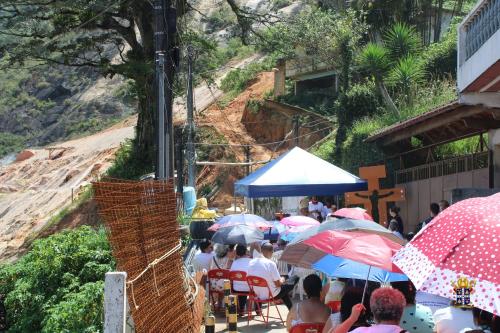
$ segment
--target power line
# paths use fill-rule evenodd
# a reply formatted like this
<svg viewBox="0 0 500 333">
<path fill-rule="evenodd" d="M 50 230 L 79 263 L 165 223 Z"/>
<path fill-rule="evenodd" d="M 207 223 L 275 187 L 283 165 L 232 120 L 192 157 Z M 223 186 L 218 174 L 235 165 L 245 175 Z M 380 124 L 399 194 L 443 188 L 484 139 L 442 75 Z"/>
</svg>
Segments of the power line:
<svg viewBox="0 0 500 333">
<path fill-rule="evenodd" d="M 266 143 L 246 144 L 223 144 L 207 143 L 203 143 L 199 142 L 193 144 L 195 145 L 200 146 L 218 146 L 233 147 L 264 146 L 269 146 L 271 145 L 283 143 L 288 141 L 295 140 L 295 138 L 289 138 L 291 139 L 286 139 L 278 141 Z M 308 136 L 331 128 L 331 126 L 329 126 L 318 130 L 298 136 L 297 138 L 300 138 Z"/>
</svg>

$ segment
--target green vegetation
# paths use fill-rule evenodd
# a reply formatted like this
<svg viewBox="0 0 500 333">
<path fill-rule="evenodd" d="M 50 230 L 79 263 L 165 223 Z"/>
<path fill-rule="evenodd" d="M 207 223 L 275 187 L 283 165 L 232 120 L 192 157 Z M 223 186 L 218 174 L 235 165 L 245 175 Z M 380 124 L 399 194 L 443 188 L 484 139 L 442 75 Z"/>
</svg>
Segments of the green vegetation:
<svg viewBox="0 0 500 333">
<path fill-rule="evenodd" d="M 0 158 L 5 155 L 9 154 L 10 153 L 15 153 L 21 151 L 24 147 L 26 138 L 22 136 L 9 133 L 5 132 L 7 133 L 0 133 Z"/>
<path fill-rule="evenodd" d="M 236 16 L 232 12 L 230 8 L 227 4 L 223 3 L 223 4 L 214 9 L 211 14 L 207 17 L 202 17 L 201 21 L 206 24 L 206 29 L 208 33 L 212 33 L 229 27 L 236 23 Z"/>
<path fill-rule="evenodd" d="M 103 323 L 103 281 L 105 273 L 114 269 L 115 264 L 104 230 L 94 230 L 89 227 L 81 227 L 75 230 L 62 232 L 44 239 L 35 241 L 32 250 L 14 264 L 6 264 L 0 267 L 0 294 L 4 294 L 7 311 L 8 332 L 86 332 L 101 332 Z"/>
<path fill-rule="evenodd" d="M 244 68 L 240 68 L 234 69 L 227 74 L 222 81 L 220 87 L 224 92 L 229 94 L 234 97 L 245 89 L 250 81 L 256 78 L 259 73 L 263 71 L 271 70 L 275 63 L 275 58 L 271 57 L 266 57 L 265 59 L 259 62 L 250 63 L 249 65 Z"/>
<path fill-rule="evenodd" d="M 375 145 L 364 143 L 364 140 L 369 136 L 384 128 L 400 121 L 399 117 L 393 113 L 380 108 L 376 114 L 362 118 L 356 120 L 347 134 L 346 139 L 342 144 L 340 158 L 331 152 L 336 145 L 334 138 L 329 140 L 319 147 L 315 152 L 318 156 L 333 161 L 340 166 L 352 172 L 356 172 L 358 167 L 369 164 L 384 161 L 384 156 L 380 150 Z M 405 107 L 400 110 L 402 121 L 426 112 L 436 107 L 447 103 L 456 99 L 455 81 L 445 81 L 432 81 L 424 85 L 421 85 L 417 91 L 414 105 L 410 107 Z M 436 150 L 437 158 L 443 157 L 453 151 L 453 154 L 467 153 L 474 144 L 469 141 L 474 139 L 468 139 L 461 143 L 449 146 L 441 152 L 440 150 Z"/>
<path fill-rule="evenodd" d="M 113 165 L 107 170 L 107 175 L 114 178 L 127 179 L 139 179 L 143 175 L 153 172 L 153 165 L 148 160 L 143 158 L 142 154 L 136 150 L 136 146 L 133 144 L 133 140 L 127 140 L 124 144 L 123 142 L 115 155 L 115 159 Z"/>
</svg>

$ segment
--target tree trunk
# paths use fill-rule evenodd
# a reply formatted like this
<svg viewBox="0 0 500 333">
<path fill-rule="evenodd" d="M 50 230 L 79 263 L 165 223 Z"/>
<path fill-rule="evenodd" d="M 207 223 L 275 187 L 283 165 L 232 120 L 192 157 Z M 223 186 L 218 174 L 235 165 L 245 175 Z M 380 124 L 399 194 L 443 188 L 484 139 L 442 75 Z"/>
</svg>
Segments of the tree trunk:
<svg viewBox="0 0 500 333">
<path fill-rule="evenodd" d="M 156 120 L 155 111 L 154 75 L 150 75 L 141 80 L 137 79 L 136 84 L 139 92 L 138 95 L 139 102 L 138 119 L 136 129 L 136 134 L 135 147 L 146 160 L 146 162 L 152 164 L 155 160 L 155 151 L 156 143 L 154 139 L 155 137 Z"/>
<path fill-rule="evenodd" d="M 433 41 L 438 43 L 440 38 L 441 32 L 442 17 L 443 11 L 443 6 L 444 0 L 437 0 L 437 10 L 435 18 L 434 33 L 434 37 Z"/>
<path fill-rule="evenodd" d="M 402 119 L 399 111 L 389 94 L 384 84 L 381 79 L 376 79 L 376 85 L 379 91 L 383 98 L 384 102 L 389 110 L 393 112 L 398 118 L 398 119 Z"/>
</svg>

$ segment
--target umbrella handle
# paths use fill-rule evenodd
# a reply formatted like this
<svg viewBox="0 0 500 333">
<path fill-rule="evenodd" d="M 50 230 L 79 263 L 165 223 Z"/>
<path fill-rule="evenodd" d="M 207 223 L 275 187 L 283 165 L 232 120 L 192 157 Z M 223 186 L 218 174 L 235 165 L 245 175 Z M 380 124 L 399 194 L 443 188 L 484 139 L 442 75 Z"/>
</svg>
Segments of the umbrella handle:
<svg viewBox="0 0 500 333">
<path fill-rule="evenodd" d="M 361 304 L 364 304 L 365 297 L 367 289 L 369 276 L 371 270 L 371 266 L 370 264 L 366 279 L 364 288 L 362 297 Z"/>
</svg>

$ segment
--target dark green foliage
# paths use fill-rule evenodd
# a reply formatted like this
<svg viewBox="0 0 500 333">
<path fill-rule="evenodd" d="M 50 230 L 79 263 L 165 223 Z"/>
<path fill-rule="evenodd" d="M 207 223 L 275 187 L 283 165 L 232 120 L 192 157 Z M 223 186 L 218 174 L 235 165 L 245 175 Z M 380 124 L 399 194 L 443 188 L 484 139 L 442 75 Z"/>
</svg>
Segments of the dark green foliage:
<svg viewBox="0 0 500 333">
<path fill-rule="evenodd" d="M 421 48 L 422 43 L 420 38 L 415 31 L 414 27 L 408 25 L 404 23 L 399 22 L 396 23 L 385 32 L 384 37 L 384 46 L 387 48 L 390 59 L 395 62 L 410 55 L 413 55 L 418 52 Z"/>
<path fill-rule="evenodd" d="M 22 136 L 9 133 L 0 133 L 0 158 L 5 155 L 13 152 L 17 152 L 23 149 L 25 142 L 26 138 Z"/>
<path fill-rule="evenodd" d="M 383 161 L 384 155 L 382 151 L 378 149 L 376 145 L 372 144 L 368 144 L 363 141 L 368 137 L 373 134 L 375 129 L 363 128 L 354 126 L 349 132 L 346 139 L 342 145 L 342 151 L 340 165 L 348 170 L 357 174 L 359 167 Z M 358 122 L 363 122 L 366 118 L 359 118 Z M 366 129 L 369 131 L 362 131 Z"/>
<path fill-rule="evenodd" d="M 137 151 L 137 149 L 132 140 L 129 140 L 121 145 L 115 156 L 115 160 L 112 166 L 107 170 L 107 175 L 114 178 L 127 179 L 137 179 L 146 174 L 153 172 L 153 166 L 149 159 L 145 158 L 143 154 Z"/>
<path fill-rule="evenodd" d="M 34 242 L 32 250 L 14 264 L 6 264 L 0 268 L 0 293 L 6 295 L 5 302 L 9 332 L 102 332 L 103 308 L 103 281 L 105 273 L 114 269 L 114 263 L 104 230 L 95 231 L 89 227 L 84 226 L 72 231 L 64 231 L 58 234 Z"/>
<path fill-rule="evenodd" d="M 293 93 L 293 86 L 287 86 L 287 94 L 278 97 L 277 101 L 303 108 L 324 115 L 330 116 L 334 114 L 334 106 L 336 94 L 333 88 L 325 89 L 318 88 L 314 89 L 305 89 L 301 90 L 296 94 Z"/>
<path fill-rule="evenodd" d="M 390 61 L 388 55 L 388 50 L 384 46 L 371 42 L 362 49 L 359 55 L 358 60 L 361 69 L 371 74 L 378 79 L 382 79 L 386 74 L 390 68 Z"/>
<path fill-rule="evenodd" d="M 424 70 L 433 77 L 440 77 L 451 76 L 452 78 L 456 78 L 457 62 L 457 56 L 456 41 L 457 37 L 455 29 L 451 29 L 440 42 L 431 44 L 421 55 Z"/>
<path fill-rule="evenodd" d="M 381 104 L 379 99 L 375 92 L 375 84 L 369 81 L 364 83 L 359 83 L 352 85 L 345 95 L 345 99 L 337 101 L 335 108 L 343 108 L 338 112 L 343 112 L 345 115 L 345 121 L 347 126 L 350 127 L 355 120 L 364 118 L 364 117 L 373 115 L 380 112 Z"/>
</svg>

